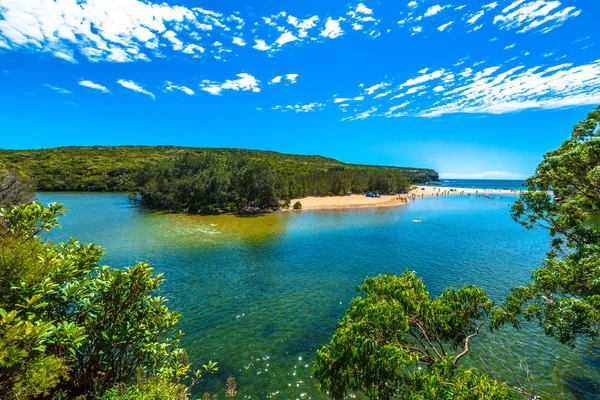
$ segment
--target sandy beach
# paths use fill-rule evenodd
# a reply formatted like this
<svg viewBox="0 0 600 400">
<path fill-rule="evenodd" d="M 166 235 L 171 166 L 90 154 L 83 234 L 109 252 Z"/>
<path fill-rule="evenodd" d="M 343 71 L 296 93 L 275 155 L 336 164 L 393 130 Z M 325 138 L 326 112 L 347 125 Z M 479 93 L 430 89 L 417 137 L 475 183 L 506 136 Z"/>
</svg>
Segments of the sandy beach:
<svg viewBox="0 0 600 400">
<path fill-rule="evenodd" d="M 424 186 L 418 186 L 407 194 L 397 195 L 383 195 L 379 198 L 370 198 L 359 194 L 344 196 L 320 197 L 308 197 L 300 199 L 292 199 L 291 205 L 300 200 L 303 210 L 336 209 L 398 206 L 407 204 L 410 200 L 423 197 L 438 196 L 498 195 L 507 194 L 519 194 L 519 190 L 485 189 L 457 188 L 447 187 Z"/>
</svg>

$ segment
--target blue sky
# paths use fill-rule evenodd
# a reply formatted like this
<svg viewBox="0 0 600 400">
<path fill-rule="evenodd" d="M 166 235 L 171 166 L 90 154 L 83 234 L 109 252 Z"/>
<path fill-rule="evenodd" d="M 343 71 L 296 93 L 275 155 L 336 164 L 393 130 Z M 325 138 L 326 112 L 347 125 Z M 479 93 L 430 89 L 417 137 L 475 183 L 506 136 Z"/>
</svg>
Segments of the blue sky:
<svg viewBox="0 0 600 400">
<path fill-rule="evenodd" d="M 156 2 L 136 0 L 0 0 L 0 147 L 10 149 L 52 147 L 70 145 L 166 144 L 211 147 L 238 147 L 330 156 L 347 162 L 432 167 L 447 177 L 521 177 L 531 174 L 545 152 L 554 148 L 569 135 L 572 127 L 600 102 L 599 3 L 595 0 L 509 0 L 295 1 L 181 1 Z"/>
</svg>

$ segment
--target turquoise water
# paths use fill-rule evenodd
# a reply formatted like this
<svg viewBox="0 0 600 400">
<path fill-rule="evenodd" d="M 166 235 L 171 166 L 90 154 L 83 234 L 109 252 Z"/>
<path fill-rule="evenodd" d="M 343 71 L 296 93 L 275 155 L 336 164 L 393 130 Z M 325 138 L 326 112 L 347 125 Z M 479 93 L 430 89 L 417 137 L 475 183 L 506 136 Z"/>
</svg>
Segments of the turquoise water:
<svg viewBox="0 0 600 400">
<path fill-rule="evenodd" d="M 310 368 L 316 349 L 328 341 L 339 319 L 364 278 L 382 273 L 400 273 L 406 269 L 415 270 L 435 296 L 446 287 L 473 283 L 483 287 L 495 299 L 500 299 L 512 286 L 525 283 L 544 255 L 550 241 L 543 231 L 526 231 L 510 218 L 509 209 L 516 196 L 504 196 L 491 200 L 474 196 L 450 196 L 419 199 L 405 206 L 375 209 L 286 213 L 247 218 L 229 216 L 207 217 L 151 213 L 129 204 L 124 194 L 86 194 L 46 193 L 37 195 L 42 202 L 58 201 L 65 204 L 70 211 L 62 220 L 63 229 L 51 233 L 52 240 L 65 240 L 71 236 L 86 242 L 93 241 L 107 249 L 106 264 L 116 267 L 131 265 L 137 260 L 150 262 L 157 272 L 165 272 L 164 294 L 171 299 L 170 306 L 183 314 L 181 327 L 187 334 L 184 343 L 193 362 L 199 365 L 210 359 L 219 363 L 220 372 L 205 380 L 199 391 L 222 392 L 225 380 L 231 375 L 237 379 L 240 398 L 325 398 L 311 377 Z M 473 365 L 486 364 L 504 380 L 516 381 L 509 369 L 514 368 L 520 381 L 527 381 L 522 367 L 527 363 L 535 392 L 545 399 L 598 399 L 600 355 L 597 348 L 582 342 L 574 350 L 547 339 L 534 324 L 521 331 L 506 328 L 495 334 L 486 332 L 472 342 L 473 351 L 467 361 Z"/>
<path fill-rule="evenodd" d="M 438 185 L 448 187 L 466 188 L 489 189 L 499 189 L 520 190 L 524 189 L 525 180 L 496 180 L 474 179 L 439 179 L 441 180 L 435 184 Z"/>
</svg>

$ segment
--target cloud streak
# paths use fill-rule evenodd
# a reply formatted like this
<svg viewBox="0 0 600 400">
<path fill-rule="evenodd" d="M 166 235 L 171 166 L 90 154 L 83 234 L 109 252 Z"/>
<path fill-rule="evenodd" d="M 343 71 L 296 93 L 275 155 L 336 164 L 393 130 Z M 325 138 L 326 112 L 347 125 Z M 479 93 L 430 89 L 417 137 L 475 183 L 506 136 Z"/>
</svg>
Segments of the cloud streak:
<svg viewBox="0 0 600 400">
<path fill-rule="evenodd" d="M 117 83 L 127 89 L 140 93 L 150 96 L 154 101 L 156 98 L 154 94 L 144 89 L 144 88 L 133 81 L 129 80 L 121 79 L 117 81 Z"/>
</svg>

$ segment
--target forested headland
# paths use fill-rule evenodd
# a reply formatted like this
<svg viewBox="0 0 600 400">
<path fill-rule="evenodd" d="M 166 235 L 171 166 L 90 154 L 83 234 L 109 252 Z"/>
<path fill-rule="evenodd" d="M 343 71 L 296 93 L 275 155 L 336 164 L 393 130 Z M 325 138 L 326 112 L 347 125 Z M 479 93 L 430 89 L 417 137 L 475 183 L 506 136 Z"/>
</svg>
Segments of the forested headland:
<svg viewBox="0 0 600 400">
<path fill-rule="evenodd" d="M 241 210 L 251 206 L 267 208 L 285 204 L 291 199 L 309 196 L 334 196 L 365 192 L 402 193 L 412 185 L 438 180 L 438 173 L 432 169 L 348 164 L 327 157 L 292 155 L 267 151 L 232 149 L 217 149 L 162 146 L 152 147 L 140 146 L 94 147 L 70 147 L 36 150 L 0 150 L 0 163 L 29 177 L 38 191 L 122 191 L 139 193 L 146 205 L 178 212 L 209 212 L 223 210 Z"/>
</svg>

